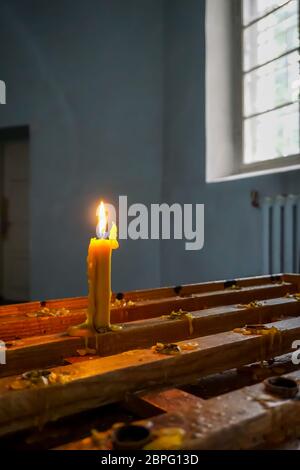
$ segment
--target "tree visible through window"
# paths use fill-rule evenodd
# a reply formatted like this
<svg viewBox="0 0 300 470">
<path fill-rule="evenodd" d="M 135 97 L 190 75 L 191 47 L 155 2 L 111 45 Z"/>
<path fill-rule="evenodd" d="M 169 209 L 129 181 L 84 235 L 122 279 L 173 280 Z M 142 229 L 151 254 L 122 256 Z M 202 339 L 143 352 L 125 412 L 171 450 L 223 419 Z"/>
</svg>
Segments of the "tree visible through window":
<svg viewBox="0 0 300 470">
<path fill-rule="evenodd" d="M 244 164 L 249 164 L 279 158 L 300 155 L 300 110 L 299 106 L 300 88 L 299 61 L 299 18 L 300 0 L 242 0 L 243 85 L 243 130 Z"/>
</svg>

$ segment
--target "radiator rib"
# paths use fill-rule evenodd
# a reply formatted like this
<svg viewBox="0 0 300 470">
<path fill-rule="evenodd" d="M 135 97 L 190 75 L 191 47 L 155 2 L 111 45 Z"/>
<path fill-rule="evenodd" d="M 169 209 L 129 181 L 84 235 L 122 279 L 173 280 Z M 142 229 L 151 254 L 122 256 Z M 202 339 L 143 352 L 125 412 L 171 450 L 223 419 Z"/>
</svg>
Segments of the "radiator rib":
<svg viewBox="0 0 300 470">
<path fill-rule="evenodd" d="M 284 272 L 300 272 L 300 196 L 292 195 L 284 196 L 280 195 L 273 198 L 268 197 L 264 199 L 262 208 L 263 226 L 263 272 L 270 274 Z"/>
</svg>

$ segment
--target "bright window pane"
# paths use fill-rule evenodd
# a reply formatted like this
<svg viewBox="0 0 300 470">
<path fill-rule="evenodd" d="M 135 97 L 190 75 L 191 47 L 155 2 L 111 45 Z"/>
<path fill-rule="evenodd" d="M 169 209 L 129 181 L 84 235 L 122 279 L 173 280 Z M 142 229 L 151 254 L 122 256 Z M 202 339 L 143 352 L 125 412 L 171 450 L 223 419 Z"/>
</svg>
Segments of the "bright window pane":
<svg viewBox="0 0 300 470">
<path fill-rule="evenodd" d="M 293 52 L 258 69 L 246 74 L 244 80 L 244 115 L 247 116 L 266 111 L 290 102 L 298 100 L 299 96 L 299 52 Z"/>
<path fill-rule="evenodd" d="M 299 132 L 299 102 L 291 105 L 245 120 L 244 127 L 244 147 L 245 163 L 250 163 L 268 160 L 291 155 L 296 155 L 300 153 Z"/>
<path fill-rule="evenodd" d="M 244 30 L 244 70 L 248 70 L 256 66 L 260 65 L 300 46 L 299 45 L 298 18 L 298 0 L 293 0 L 273 13 L 258 21 Z"/>
<path fill-rule="evenodd" d="M 271 11 L 279 6 L 284 4 L 288 0 L 244 0 L 243 5 L 243 19 L 244 25 L 248 24 L 248 23 L 253 21 Z"/>
</svg>

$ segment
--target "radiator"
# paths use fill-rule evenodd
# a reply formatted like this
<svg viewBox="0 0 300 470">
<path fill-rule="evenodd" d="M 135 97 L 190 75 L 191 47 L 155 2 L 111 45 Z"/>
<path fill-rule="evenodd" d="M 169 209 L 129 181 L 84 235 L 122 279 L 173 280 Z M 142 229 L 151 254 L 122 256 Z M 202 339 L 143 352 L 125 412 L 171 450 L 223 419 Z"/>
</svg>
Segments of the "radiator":
<svg viewBox="0 0 300 470">
<path fill-rule="evenodd" d="M 300 273 L 300 195 L 290 195 L 284 196 L 280 195 L 273 198 L 268 197 L 264 199 L 262 206 L 263 220 L 263 272 L 266 274 L 272 274 L 284 272 L 289 273 Z"/>
</svg>

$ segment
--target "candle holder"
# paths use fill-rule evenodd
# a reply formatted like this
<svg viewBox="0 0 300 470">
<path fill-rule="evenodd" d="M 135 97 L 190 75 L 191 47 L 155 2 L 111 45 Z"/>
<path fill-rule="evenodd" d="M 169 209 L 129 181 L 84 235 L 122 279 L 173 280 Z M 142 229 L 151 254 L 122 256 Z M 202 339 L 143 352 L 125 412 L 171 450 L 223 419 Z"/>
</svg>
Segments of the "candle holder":
<svg viewBox="0 0 300 470">
<path fill-rule="evenodd" d="M 34 302 L 0 307 L 0 336 L 3 342 L 6 363 L 0 369 L 0 436 L 7 442 L 28 447 L 22 436 L 36 428 L 34 447 L 53 448 L 53 441 L 47 423 L 54 429 L 56 445 L 60 448 L 101 450 L 142 448 L 147 451 L 155 450 L 192 449 L 256 448 L 298 435 L 300 422 L 299 405 L 299 383 L 300 377 L 299 352 L 296 348 L 300 334 L 299 309 L 300 275 L 282 275 L 276 284 L 267 276 L 237 280 L 240 289 L 224 288 L 224 281 L 183 285 L 179 297 L 173 286 L 140 291 L 124 292 L 123 296 L 113 296 L 111 300 L 111 321 L 125 326 L 121 332 L 112 332 L 113 324 L 96 331 L 93 323 L 87 323 L 87 297 Z M 98 347 L 84 351 L 84 342 L 92 335 Z M 79 338 L 66 336 L 66 329 L 73 325 L 75 336 L 85 336 Z M 62 427 L 69 430 L 68 439 L 61 432 Z"/>
</svg>

